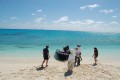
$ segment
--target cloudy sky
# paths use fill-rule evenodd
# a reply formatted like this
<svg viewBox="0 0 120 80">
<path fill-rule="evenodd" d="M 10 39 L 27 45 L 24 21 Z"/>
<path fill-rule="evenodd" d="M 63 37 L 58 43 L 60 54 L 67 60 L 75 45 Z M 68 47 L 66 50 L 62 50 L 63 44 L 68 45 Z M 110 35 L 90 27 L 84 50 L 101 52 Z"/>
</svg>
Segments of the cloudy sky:
<svg viewBox="0 0 120 80">
<path fill-rule="evenodd" d="M 59 30 L 67 30 L 86 31 L 107 32 L 119 32 L 120 34 L 120 4 L 119 6 L 120 0 L 0 0 L 0 29 L 6 28 L 11 29 L 40 29 Z"/>
</svg>

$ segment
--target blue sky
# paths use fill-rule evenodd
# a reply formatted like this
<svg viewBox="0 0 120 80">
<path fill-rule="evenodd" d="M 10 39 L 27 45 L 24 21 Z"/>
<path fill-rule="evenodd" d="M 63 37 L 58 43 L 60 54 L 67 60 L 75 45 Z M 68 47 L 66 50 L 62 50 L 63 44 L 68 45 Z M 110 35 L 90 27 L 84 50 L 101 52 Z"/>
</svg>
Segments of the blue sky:
<svg viewBox="0 0 120 80">
<path fill-rule="evenodd" d="M 0 0 L 0 27 L 1 29 L 5 28 L 12 29 L 41 29 L 60 30 L 66 30 L 85 31 L 106 32 L 119 32 L 120 34 L 120 4 L 119 6 L 120 1 L 118 0 Z"/>
</svg>

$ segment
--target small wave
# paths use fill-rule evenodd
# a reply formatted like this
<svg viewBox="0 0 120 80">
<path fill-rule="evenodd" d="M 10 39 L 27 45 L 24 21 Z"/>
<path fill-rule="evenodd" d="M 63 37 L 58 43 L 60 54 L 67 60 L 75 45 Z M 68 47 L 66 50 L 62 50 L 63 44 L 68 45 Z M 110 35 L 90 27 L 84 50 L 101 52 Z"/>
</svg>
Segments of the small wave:
<svg viewBox="0 0 120 80">
<path fill-rule="evenodd" d="M 15 47 L 20 48 L 32 48 L 34 46 L 26 45 L 15 45 Z"/>
<path fill-rule="evenodd" d="M 30 36 L 28 37 L 35 38 L 42 38 L 39 36 Z"/>
<path fill-rule="evenodd" d="M 23 33 L 19 32 L 17 33 L 10 33 L 0 34 L 0 36 L 3 36 L 8 35 L 6 36 L 11 35 L 26 35 L 26 33 Z"/>
</svg>

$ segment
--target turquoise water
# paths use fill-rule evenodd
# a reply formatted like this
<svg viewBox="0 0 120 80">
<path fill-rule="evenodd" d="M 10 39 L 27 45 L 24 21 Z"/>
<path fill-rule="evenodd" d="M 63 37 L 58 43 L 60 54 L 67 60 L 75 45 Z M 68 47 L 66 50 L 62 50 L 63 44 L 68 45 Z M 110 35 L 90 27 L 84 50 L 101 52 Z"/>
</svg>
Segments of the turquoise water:
<svg viewBox="0 0 120 80">
<path fill-rule="evenodd" d="M 118 56 L 120 56 L 120 33 L 103 33 L 91 32 L 73 31 L 67 31 L 49 30 L 34 30 L 10 29 L 0 29 L 0 57 L 41 57 L 42 55 L 42 49 L 47 45 L 49 45 L 50 48 L 49 48 L 51 56 L 53 56 L 55 52 L 56 49 L 62 49 L 64 46 L 69 45 L 71 49 L 72 48 L 75 48 L 77 44 L 81 44 L 82 54 L 85 58 L 85 56 L 89 57 L 92 56 L 93 52 L 93 48 L 96 47 L 97 47 L 99 51 L 99 55 L 102 56 L 102 55 L 107 56 L 115 56 L 119 58 Z"/>
</svg>

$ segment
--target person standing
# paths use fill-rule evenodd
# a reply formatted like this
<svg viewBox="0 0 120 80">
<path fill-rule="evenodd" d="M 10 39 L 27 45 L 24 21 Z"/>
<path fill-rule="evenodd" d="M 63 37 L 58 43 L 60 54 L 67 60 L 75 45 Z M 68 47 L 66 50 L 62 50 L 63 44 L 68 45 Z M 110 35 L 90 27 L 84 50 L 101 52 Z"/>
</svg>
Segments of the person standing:
<svg viewBox="0 0 120 80">
<path fill-rule="evenodd" d="M 75 54 L 73 49 L 71 49 L 70 52 L 68 59 L 68 71 L 73 72 L 74 65 L 75 59 Z"/>
<path fill-rule="evenodd" d="M 80 54 L 81 52 L 81 47 L 80 49 L 81 45 L 77 45 L 77 47 Z"/>
<path fill-rule="evenodd" d="M 77 65 L 81 65 L 80 64 L 81 59 L 82 61 L 81 52 L 79 52 L 78 48 L 75 48 L 75 66 L 77 62 Z"/>
<path fill-rule="evenodd" d="M 98 50 L 95 46 L 94 50 L 94 54 L 93 55 L 95 63 L 93 64 L 97 65 L 97 60 L 98 54 Z"/>
<path fill-rule="evenodd" d="M 77 62 L 77 65 L 80 65 L 80 61 L 82 60 L 81 53 L 81 47 L 80 49 L 81 45 L 77 45 L 77 48 L 75 48 L 75 55 L 76 53 L 75 60 L 75 66 Z"/>
<path fill-rule="evenodd" d="M 66 47 L 63 47 L 64 53 L 70 54 L 68 53 L 70 53 L 69 46 L 68 44 Z"/>
<path fill-rule="evenodd" d="M 43 55 L 44 59 L 41 66 L 42 68 L 45 61 L 46 63 L 46 68 L 48 65 L 48 61 L 50 57 L 48 47 L 49 49 L 49 46 L 45 46 L 47 47 L 43 49 Z"/>
</svg>

